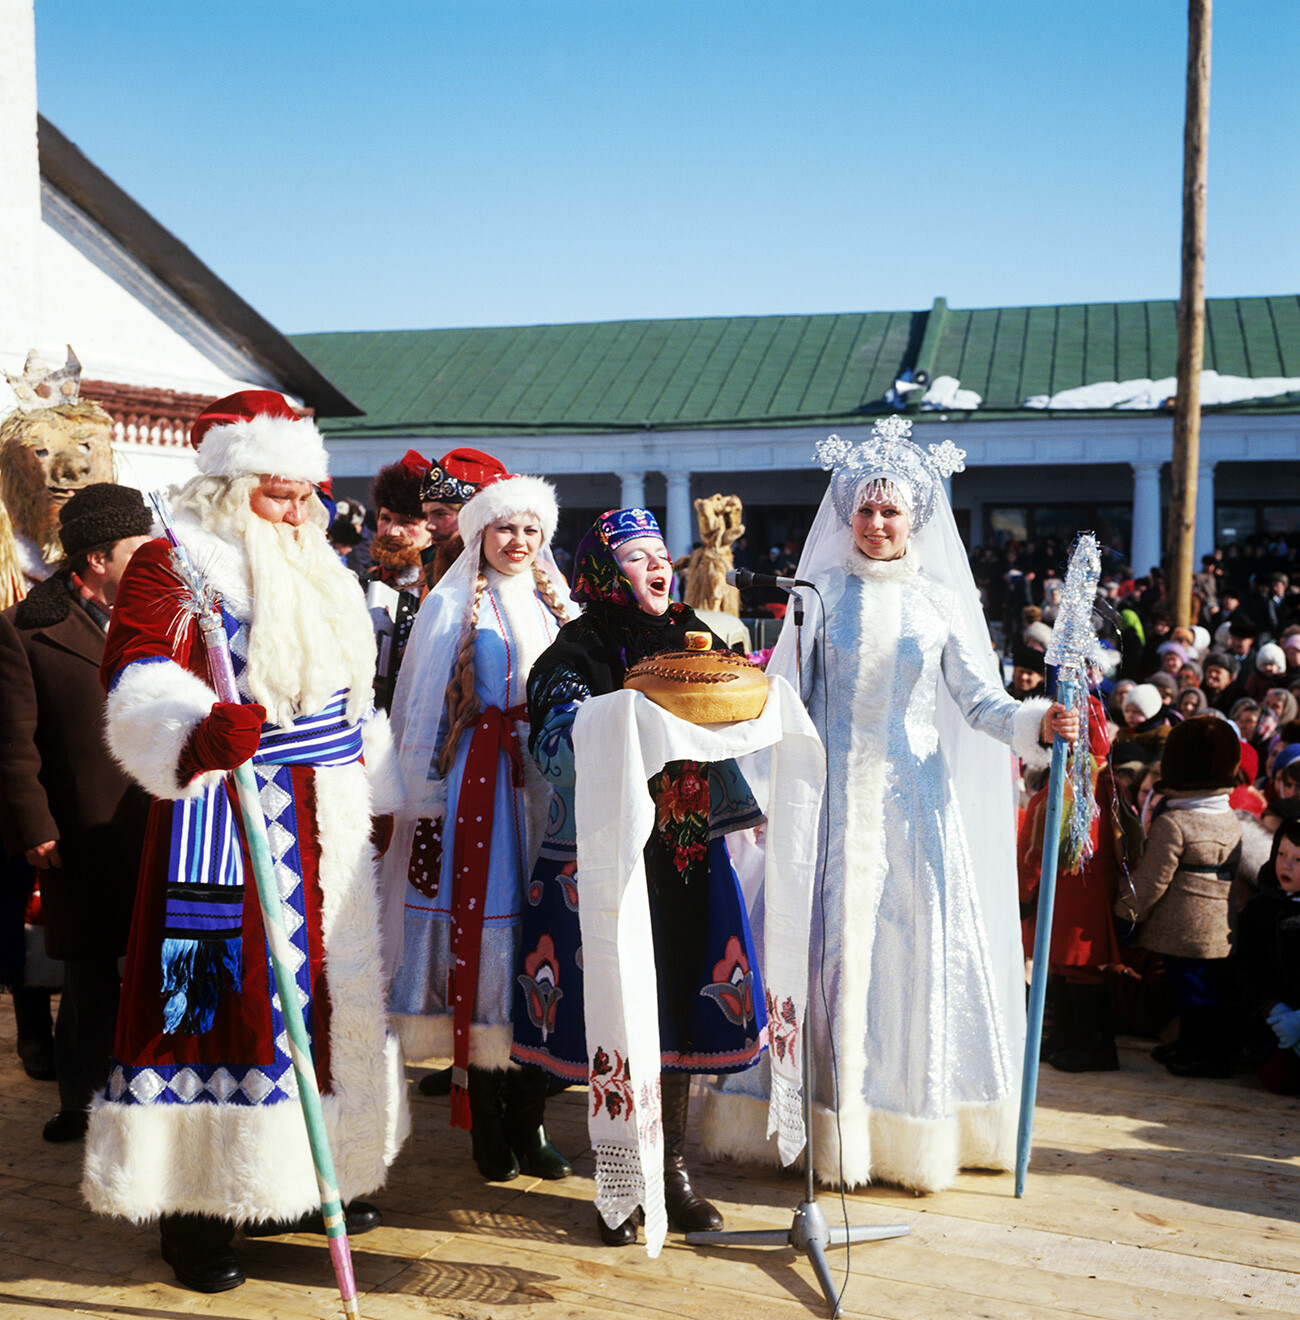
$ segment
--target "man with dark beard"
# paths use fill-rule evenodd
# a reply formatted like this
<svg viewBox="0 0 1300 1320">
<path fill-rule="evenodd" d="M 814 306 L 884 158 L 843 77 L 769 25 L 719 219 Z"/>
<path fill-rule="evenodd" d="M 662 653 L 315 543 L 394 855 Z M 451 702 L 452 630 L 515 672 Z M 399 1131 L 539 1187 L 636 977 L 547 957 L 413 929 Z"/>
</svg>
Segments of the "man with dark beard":
<svg viewBox="0 0 1300 1320">
<path fill-rule="evenodd" d="M 200 474 L 174 498 L 176 536 L 220 597 L 240 700 L 219 701 L 198 629 L 165 542 L 153 540 L 137 551 L 118 588 L 101 671 L 108 692 L 106 739 L 119 762 L 152 796 L 109 1082 L 92 1103 L 82 1192 L 95 1211 L 141 1222 L 160 1218 L 163 1256 L 184 1286 L 208 1293 L 237 1287 L 246 1277 L 229 1244 L 237 1224 L 250 1236 L 323 1230 L 315 1179 L 257 899 L 227 772 L 251 759 L 262 807 L 349 1233 L 376 1227 L 380 1212 L 355 1198 L 381 1186 L 408 1128 L 400 1053 L 386 1031 L 371 816 L 393 805 L 375 798 L 387 721 L 372 718 L 373 637 L 360 589 L 326 541 L 324 508 L 312 487 L 328 475 L 321 433 L 272 391 L 245 391 L 209 405 L 191 430 Z"/>
<path fill-rule="evenodd" d="M 390 708 L 405 645 L 424 594 L 421 569 L 423 552 L 431 545 L 430 528 L 421 505 L 421 484 L 431 465 L 416 450 L 409 450 L 400 461 L 381 468 L 372 486 L 372 505 L 376 511 L 376 533 L 369 544 L 373 568 L 362 578 L 376 642 L 375 704 L 386 713 Z"/>
</svg>

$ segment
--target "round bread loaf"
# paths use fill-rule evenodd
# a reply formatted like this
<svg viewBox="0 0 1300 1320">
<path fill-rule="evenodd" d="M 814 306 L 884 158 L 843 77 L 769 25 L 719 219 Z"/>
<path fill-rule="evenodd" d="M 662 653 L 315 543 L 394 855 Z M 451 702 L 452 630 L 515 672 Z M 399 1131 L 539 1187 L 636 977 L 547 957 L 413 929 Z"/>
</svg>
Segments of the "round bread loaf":
<svg viewBox="0 0 1300 1320">
<path fill-rule="evenodd" d="M 757 665 L 729 650 L 689 650 L 663 653 L 640 661 L 627 673 L 623 686 L 639 691 L 678 717 L 695 724 L 727 723 L 756 718 L 764 710 L 768 686 L 766 675 Z"/>
</svg>

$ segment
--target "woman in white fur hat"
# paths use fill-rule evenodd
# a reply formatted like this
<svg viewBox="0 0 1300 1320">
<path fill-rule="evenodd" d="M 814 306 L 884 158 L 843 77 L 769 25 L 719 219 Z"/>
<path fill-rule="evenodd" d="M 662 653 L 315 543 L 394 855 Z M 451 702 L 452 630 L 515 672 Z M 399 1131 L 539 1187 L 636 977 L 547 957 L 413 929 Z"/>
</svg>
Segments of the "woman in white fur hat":
<svg viewBox="0 0 1300 1320">
<path fill-rule="evenodd" d="M 567 586 L 545 554 L 559 514 L 553 488 L 540 477 L 506 476 L 487 483 L 461 508 L 457 524 L 466 549 L 421 607 L 409 642 L 391 713 L 408 795 L 385 866 L 386 929 L 393 980 L 389 1005 L 408 1060 L 452 1056 L 452 1124 L 472 1131 L 474 1159 L 485 1180 L 506 1180 L 524 1170 L 538 1177 L 563 1178 L 571 1168 L 550 1143 L 542 1121 L 548 1082 L 538 1069 L 514 1069 L 510 1062 L 511 1010 L 524 888 L 541 840 L 549 794 L 529 756 L 520 754 L 527 737 L 526 686 L 529 670 L 566 620 Z"/>
</svg>

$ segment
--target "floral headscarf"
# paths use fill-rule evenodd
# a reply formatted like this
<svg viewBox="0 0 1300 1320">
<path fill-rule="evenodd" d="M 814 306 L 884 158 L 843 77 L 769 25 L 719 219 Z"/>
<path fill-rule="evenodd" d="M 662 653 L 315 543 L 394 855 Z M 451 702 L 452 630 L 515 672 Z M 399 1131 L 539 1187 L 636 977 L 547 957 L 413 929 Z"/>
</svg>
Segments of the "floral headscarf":
<svg viewBox="0 0 1300 1320">
<path fill-rule="evenodd" d="M 632 586 L 615 558 L 614 551 L 629 540 L 650 536 L 663 538 L 654 514 L 643 508 L 609 510 L 600 516 L 579 543 L 575 556 L 573 598 L 585 604 L 603 602 L 637 608 L 638 604 Z"/>
</svg>

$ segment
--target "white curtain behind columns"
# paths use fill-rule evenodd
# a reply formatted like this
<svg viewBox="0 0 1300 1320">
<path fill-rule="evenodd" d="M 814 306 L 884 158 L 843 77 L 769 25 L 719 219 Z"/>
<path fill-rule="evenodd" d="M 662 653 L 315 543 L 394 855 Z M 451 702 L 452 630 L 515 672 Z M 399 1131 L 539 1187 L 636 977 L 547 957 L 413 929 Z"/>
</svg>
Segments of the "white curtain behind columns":
<svg viewBox="0 0 1300 1320">
<path fill-rule="evenodd" d="M 1213 552 L 1215 532 L 1214 515 L 1214 479 L 1215 463 L 1203 462 L 1198 465 L 1198 478 L 1193 571 L 1199 570 L 1203 556 Z"/>
<path fill-rule="evenodd" d="M 675 558 L 688 555 L 696 538 L 696 526 L 690 494 L 690 472 L 673 471 L 665 474 L 667 491 L 666 502 L 667 524 L 664 530 L 665 542 L 670 553 Z"/>
<path fill-rule="evenodd" d="M 1136 577 L 1144 577 L 1153 566 L 1160 565 L 1162 540 L 1160 514 L 1160 460 L 1145 460 L 1131 463 L 1134 476 L 1133 519 L 1131 548 L 1130 553 L 1131 566 Z"/>
<path fill-rule="evenodd" d="M 645 506 L 645 471 L 625 471 L 618 473 L 621 485 L 620 502 L 620 508 L 639 508 Z"/>
</svg>

